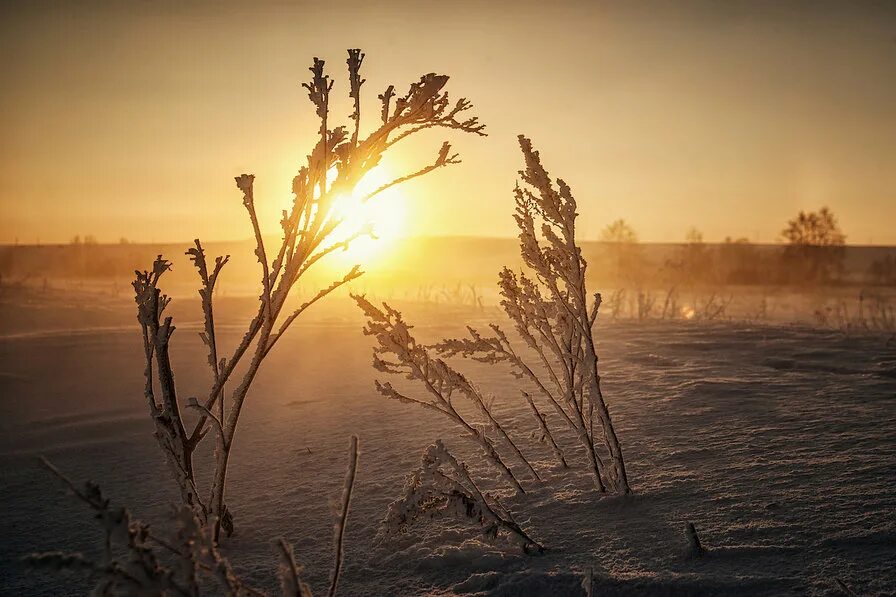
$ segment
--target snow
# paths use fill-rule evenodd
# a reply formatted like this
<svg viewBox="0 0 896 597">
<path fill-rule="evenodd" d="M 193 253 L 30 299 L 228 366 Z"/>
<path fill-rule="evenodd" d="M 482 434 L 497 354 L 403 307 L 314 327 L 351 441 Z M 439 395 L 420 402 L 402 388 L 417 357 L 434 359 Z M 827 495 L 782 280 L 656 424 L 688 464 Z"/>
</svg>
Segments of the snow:
<svg viewBox="0 0 896 597">
<path fill-rule="evenodd" d="M 374 391 L 370 339 L 361 334 L 362 318 L 346 305 L 337 316 L 300 323 L 273 351 L 248 399 L 230 470 L 229 505 L 237 531 L 222 550 L 251 582 L 275 590 L 277 561 L 274 543 L 281 536 L 293 543 L 306 580 L 318 593 L 327 585 L 332 564 L 333 502 L 341 496 L 349 436 L 359 435 L 361 456 L 348 524 L 340 595 L 583 595 L 582 575 L 593 568 L 596 595 L 839 594 L 837 578 L 858 594 L 896 594 L 896 347 L 877 335 L 853 335 L 788 324 L 598 321 L 599 346 L 605 394 L 625 453 L 634 496 L 601 498 L 596 494 L 574 438 L 545 412 L 573 468 L 560 471 L 549 448 L 530 439 L 537 424 L 506 369 L 457 360 L 457 368 L 498 398 L 494 410 L 546 482 L 523 481 L 527 495 L 502 494 L 501 502 L 548 552 L 526 557 L 508 544 L 488 544 L 469 526 L 443 519 L 423 523 L 390 542 L 374 544 L 379 523 L 427 446 L 440 437 L 486 488 L 500 487 L 472 444 L 438 414 L 383 398 Z M 98 481 L 107 495 L 162 530 L 177 495 L 155 441 L 142 392 L 141 345 L 136 325 L 114 310 L 104 317 L 93 312 L 86 328 L 68 320 L 46 330 L 3 325 L 0 352 L 0 594 L 64 595 L 84 593 L 80 580 L 28 572 L 18 560 L 27 552 L 56 549 L 90 551 L 99 544 L 96 523 L 36 462 L 42 453 L 73 479 Z M 195 302 L 184 301 L 192 320 L 177 314 L 172 353 L 182 397 L 206 388 L 209 380 Z M 463 325 L 486 323 L 428 308 L 404 313 L 424 341 L 463 334 Z M 692 521 L 708 554 L 689 558 L 685 523 Z M 243 331 L 222 315 L 221 343 L 232 347 Z"/>
</svg>

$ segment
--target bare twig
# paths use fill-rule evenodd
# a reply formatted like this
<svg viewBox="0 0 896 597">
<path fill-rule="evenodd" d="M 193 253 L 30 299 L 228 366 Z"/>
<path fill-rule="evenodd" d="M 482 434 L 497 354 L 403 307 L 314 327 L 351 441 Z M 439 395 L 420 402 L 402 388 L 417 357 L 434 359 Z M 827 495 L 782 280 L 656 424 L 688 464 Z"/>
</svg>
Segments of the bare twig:
<svg viewBox="0 0 896 597">
<path fill-rule="evenodd" d="M 343 545 L 345 529 L 357 471 L 357 466 L 359 453 L 357 436 L 352 436 L 349 451 L 349 460 L 341 504 L 341 510 L 336 524 L 335 535 L 335 548 L 334 563 L 328 595 L 332 597 L 336 594 L 338 583 L 343 561 Z"/>
<path fill-rule="evenodd" d="M 279 558 L 279 574 L 281 586 L 281 592 L 284 597 L 313 597 L 309 586 L 301 580 L 300 574 L 301 570 L 300 566 L 296 563 L 292 546 L 282 538 L 277 543 Z"/>
</svg>

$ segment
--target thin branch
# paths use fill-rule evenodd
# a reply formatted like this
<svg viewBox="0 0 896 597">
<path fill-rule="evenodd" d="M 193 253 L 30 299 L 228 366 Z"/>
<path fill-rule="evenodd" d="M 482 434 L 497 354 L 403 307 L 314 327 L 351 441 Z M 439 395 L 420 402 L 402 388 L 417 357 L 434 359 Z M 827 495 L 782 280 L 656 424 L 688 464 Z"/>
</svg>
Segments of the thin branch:
<svg viewBox="0 0 896 597">
<path fill-rule="evenodd" d="M 277 543 L 280 557 L 279 575 L 281 584 L 281 592 L 284 597 L 312 597 L 311 591 L 308 585 L 301 580 L 300 574 L 301 568 L 296 562 L 292 545 L 281 538 Z"/>
<path fill-rule="evenodd" d="M 244 205 L 248 211 L 254 234 L 256 243 L 256 248 L 255 253 L 262 267 L 263 273 L 263 302 L 266 306 L 267 319 L 270 321 L 272 317 L 270 304 L 271 298 L 271 282 L 268 262 L 263 239 L 254 203 L 254 175 L 247 174 L 243 174 L 234 178 L 237 186 L 244 194 L 243 201 Z"/>
<path fill-rule="evenodd" d="M 306 310 L 320 300 L 328 295 L 335 290 L 361 276 L 364 273 L 360 270 L 360 266 L 356 265 L 340 280 L 335 281 L 328 287 L 319 291 L 313 298 L 305 302 L 284 320 L 276 334 L 272 335 L 264 351 L 264 355 L 267 355 L 279 339 L 296 319 Z"/>
<path fill-rule="evenodd" d="M 189 397 L 187 404 L 188 408 L 191 408 L 201 413 L 205 418 L 210 419 L 218 432 L 223 438 L 223 430 L 221 421 L 217 417 L 216 415 L 203 405 L 199 404 L 195 397 Z"/>
<path fill-rule="evenodd" d="M 364 59 L 365 55 L 360 49 L 349 49 L 347 62 L 349 73 L 350 98 L 354 100 L 354 110 L 350 117 L 354 122 L 354 129 L 351 142 L 353 147 L 357 145 L 360 126 L 360 119 L 361 115 L 360 104 L 360 88 L 366 80 L 360 77 L 360 69 Z"/>
<path fill-rule="evenodd" d="M 526 391 L 521 391 L 522 394 L 529 405 L 538 423 L 544 437 L 547 440 L 560 464 L 563 468 L 567 468 L 568 466 L 562 451 L 557 444 L 547 424 L 545 416 L 539 411 L 532 398 Z"/>
<path fill-rule="evenodd" d="M 431 172 L 441 167 L 451 164 L 457 164 L 461 163 L 457 154 L 448 155 L 450 149 L 450 145 L 446 140 L 443 145 L 434 163 L 410 174 L 395 179 L 381 186 L 368 194 L 362 199 L 362 203 L 366 203 L 371 199 L 382 192 L 390 188 Z"/>
<path fill-rule="evenodd" d="M 334 566 L 328 593 L 329 597 L 335 597 L 343 561 L 343 543 L 348 514 L 357 471 L 357 467 L 359 452 L 357 436 L 352 436 L 350 441 L 349 458 L 349 464 L 347 469 L 342 499 L 342 505 L 341 512 L 337 520 L 335 532 L 335 545 Z"/>
</svg>

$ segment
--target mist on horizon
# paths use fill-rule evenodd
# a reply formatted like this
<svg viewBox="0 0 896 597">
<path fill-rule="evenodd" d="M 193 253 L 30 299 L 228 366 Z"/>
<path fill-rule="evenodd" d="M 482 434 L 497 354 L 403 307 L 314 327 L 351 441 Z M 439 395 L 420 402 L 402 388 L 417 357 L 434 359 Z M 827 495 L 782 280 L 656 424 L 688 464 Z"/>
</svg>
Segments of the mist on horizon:
<svg viewBox="0 0 896 597">
<path fill-rule="evenodd" d="M 490 137 L 461 139 L 455 147 L 464 163 L 405 187 L 393 213 L 402 216 L 395 236 L 513 236 L 511 189 L 517 173 L 516 135 L 524 131 L 577 192 L 583 239 L 597 239 L 608 224 L 623 217 L 646 242 L 678 242 L 695 226 L 710 243 L 729 237 L 765 243 L 778 241 L 785 222 L 799 211 L 831 207 L 851 244 L 896 244 L 896 118 L 896 6 L 872 2 L 653 2 L 639 4 L 568 2 L 551 5 L 464 2 L 454 6 L 413 8 L 405 3 L 281 4 L 69 4 L 9 2 L 2 7 L 0 46 L 7 61 L 0 106 L 4 133 L 0 146 L 0 243 L 58 243 L 89 235 L 101 241 L 171 242 L 192 239 L 229 240 L 249 237 L 233 176 L 249 171 L 257 176 L 260 216 L 268 234 L 276 234 L 280 210 L 290 201 L 290 183 L 316 130 L 301 83 L 308 79 L 307 56 L 324 57 L 335 79 L 333 112 L 341 117 L 351 111 L 342 77 L 345 47 L 361 47 L 366 52 L 364 102 L 370 109 L 387 84 L 400 89 L 426 71 L 450 74 L 453 88 L 473 101 Z M 414 146 L 396 152 L 388 168 L 397 174 L 416 166 Z"/>
</svg>

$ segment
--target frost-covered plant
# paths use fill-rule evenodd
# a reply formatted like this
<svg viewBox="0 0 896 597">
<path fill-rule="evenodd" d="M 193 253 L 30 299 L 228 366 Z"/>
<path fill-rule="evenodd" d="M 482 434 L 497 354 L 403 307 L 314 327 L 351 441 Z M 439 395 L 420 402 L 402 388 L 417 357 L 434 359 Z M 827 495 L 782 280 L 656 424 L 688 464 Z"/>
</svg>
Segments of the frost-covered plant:
<svg viewBox="0 0 896 597">
<path fill-rule="evenodd" d="M 625 307 L 626 291 L 624 288 L 620 288 L 613 291 L 610 295 L 609 299 L 602 302 L 605 306 L 605 310 L 609 310 L 610 317 L 614 320 L 622 318 Z"/>
<path fill-rule="evenodd" d="M 500 455 L 493 439 L 487 435 L 486 430 L 494 433 L 537 480 L 538 474 L 491 412 L 490 403 L 468 379 L 439 358 L 434 358 L 427 347 L 418 343 L 411 333 L 412 327 L 403 320 L 401 313 L 384 303 L 382 311 L 360 295 L 351 295 L 367 317 L 364 334 L 375 337 L 377 344 L 374 349 L 373 365 L 376 370 L 388 374 L 403 376 L 422 385 L 426 391 L 425 397 L 413 398 L 396 390 L 390 382 L 375 381 L 376 390 L 385 397 L 407 403 L 415 404 L 440 413 L 452 421 L 475 440 L 485 453 L 487 459 L 518 493 L 525 493 L 516 477 Z M 477 416 L 475 420 L 457 409 L 456 396 L 462 397 L 474 410 Z"/>
<path fill-rule="evenodd" d="M 31 554 L 25 558 L 30 565 L 58 572 L 67 571 L 86 574 L 96 583 L 91 594 L 102 595 L 199 595 L 201 583 L 214 585 L 214 592 L 229 595 L 261 594 L 261 592 L 246 585 L 236 577 L 230 564 L 218 551 L 208 529 L 197 517 L 194 509 L 183 505 L 175 514 L 179 527 L 173 540 L 158 537 L 147 525 L 133 518 L 126 508 L 113 507 L 97 485 L 88 480 L 81 489 L 45 459 L 41 461 L 61 480 L 77 498 L 93 510 L 104 532 L 103 550 L 99 559 L 93 559 L 80 553 L 50 552 Z"/>
<path fill-rule="evenodd" d="M 880 296 L 876 296 L 870 306 L 868 318 L 870 329 L 881 331 L 891 334 L 891 337 L 896 337 L 896 306 L 892 305 L 884 298 Z"/>
<path fill-rule="evenodd" d="M 613 222 L 601 231 L 600 240 L 602 244 L 603 266 L 602 270 L 618 284 L 639 285 L 643 280 L 648 265 L 643 248 L 639 241 L 636 231 L 623 218 Z"/>
<path fill-rule="evenodd" d="M 679 316 L 680 310 L 678 303 L 678 291 L 676 286 L 670 287 L 665 296 L 663 307 L 660 319 L 674 319 Z"/>
<path fill-rule="evenodd" d="M 714 291 L 702 304 L 699 300 L 695 299 L 695 318 L 700 320 L 711 321 L 717 320 L 725 317 L 729 306 L 733 301 L 733 295 L 729 295 L 727 298 L 719 297 Z"/>
<path fill-rule="evenodd" d="M 585 281 L 586 264 L 575 237 L 576 203 L 569 186 L 561 179 L 552 181 L 528 139 L 520 135 L 519 140 L 526 166 L 520 173 L 523 182 L 515 188 L 516 212 L 514 216 L 519 230 L 520 251 L 526 270 L 516 273 L 505 267 L 499 277 L 501 305 L 521 339 L 536 356 L 539 367 L 529 365 L 498 325 L 490 325 L 495 336 L 485 336 L 469 327 L 470 338 L 445 340 L 434 348 L 443 356 L 461 355 L 489 363 L 508 362 L 517 377 L 526 378 L 579 439 L 587 454 L 597 489 L 603 492 L 608 487 L 619 494 L 630 491 L 621 447 L 602 393 L 593 329 L 601 302 L 600 293 L 590 300 Z M 601 456 L 600 444 L 606 448 L 605 457 Z"/>
<path fill-rule="evenodd" d="M 338 517 L 335 525 L 334 542 L 336 546 L 334 564 L 328 596 L 332 597 L 335 595 L 343 563 L 343 545 L 346 526 L 357 470 L 359 452 L 357 436 L 352 436 L 350 447 L 350 459 L 346 474 Z"/>
<path fill-rule="evenodd" d="M 263 591 L 248 585 L 237 576 L 228 560 L 220 554 L 213 536 L 213 528 L 200 519 L 195 508 L 183 505 L 174 512 L 177 529 L 175 536 L 170 539 L 160 537 L 146 524 L 134 518 L 126 508 L 112 506 L 96 484 L 88 481 L 80 488 L 43 457 L 40 461 L 81 501 L 93 511 L 104 532 L 103 549 L 99 559 L 93 559 L 80 553 L 57 551 L 31 554 L 24 559 L 31 566 L 58 572 L 72 572 L 86 574 L 95 584 L 91 595 L 163 595 L 196 597 L 203 594 L 239 597 L 251 595 L 267 595 Z M 353 436 L 351 440 L 347 473 L 334 539 L 336 554 L 328 595 L 335 595 L 342 566 L 343 539 L 357 468 L 359 450 L 357 437 Z M 301 567 L 296 563 L 292 546 L 281 538 L 276 544 L 279 562 L 279 583 L 283 597 L 312 597 L 312 591 L 300 578 Z"/>
<path fill-rule="evenodd" d="M 892 337 L 896 336 L 896 309 L 885 296 L 875 294 L 866 295 L 864 291 L 859 294 L 854 309 L 850 307 L 848 301 L 841 299 L 832 307 L 828 306 L 824 311 L 819 310 L 815 312 L 816 321 L 820 325 L 826 326 L 831 325 L 845 334 L 856 332 L 871 332 L 888 334 Z"/>
<path fill-rule="evenodd" d="M 408 477 L 402 496 L 390 505 L 380 528 L 380 539 L 385 540 L 391 536 L 406 532 L 415 521 L 423 519 L 451 518 L 470 521 L 479 526 L 484 537 L 490 540 L 503 539 L 517 545 L 526 553 L 541 553 L 544 548 L 524 531 L 497 499 L 482 492 L 470 475 L 465 464 L 457 460 L 447 449 L 440 439 L 425 450 L 420 467 Z"/>
<path fill-rule="evenodd" d="M 214 536 L 217 541 L 220 529 L 232 533 L 232 518 L 225 501 L 227 470 L 236 429 L 246 397 L 263 361 L 293 322 L 310 306 L 363 273 L 358 265 L 295 309 L 285 307 L 291 290 L 314 263 L 370 231 L 363 228 L 342 236 L 343 216 L 334 208 L 340 196 L 351 193 L 362 178 L 380 163 L 383 154 L 404 139 L 424 130 L 439 128 L 484 135 L 484 126 L 474 117 L 464 117 L 472 105 L 464 98 L 451 102 L 444 89 L 449 77 L 427 73 L 403 95 L 397 95 L 392 85 L 378 96 L 381 107 L 377 127 L 365 137 L 361 138 L 360 69 L 364 56 L 358 49 L 348 51 L 349 97 L 355 102 L 350 125 L 330 127 L 329 95 L 334 84 L 324 72 L 324 61 L 314 58 L 311 81 L 304 85 L 320 123 L 319 138 L 293 182 L 294 199 L 289 210 L 284 210 L 281 222 L 283 237 L 278 248 L 272 252 L 266 247 L 255 208 L 254 175 L 244 174 L 235 178 L 249 216 L 256 243 L 255 254 L 262 269 L 258 311 L 238 345 L 228 357 L 222 356 L 214 320 L 213 300 L 217 279 L 229 257 L 218 257 L 211 266 L 198 239 L 188 253 L 199 272 L 205 329 L 201 336 L 207 347 L 212 379 L 208 393 L 201 400 L 191 399 L 187 406 L 198 412 L 198 420 L 188 425 L 183 417 L 182 400 L 178 396 L 168 350 L 175 327 L 164 311 L 170 299 L 160 291 L 159 280 L 171 264 L 159 256 L 150 271 L 137 272 L 134 287 L 145 352 L 145 394 L 156 429 L 155 434 L 173 472 L 184 503 L 194 509 L 201 521 L 214 521 Z M 205 495 L 197 488 L 193 457 L 196 448 L 211 430 L 216 442 L 211 490 Z M 384 184 L 360 199 L 366 203 L 388 188 L 459 161 L 446 141 L 431 164 Z M 241 378 L 234 376 L 235 369 L 242 364 Z"/>
<path fill-rule="evenodd" d="M 542 443 L 549 445 L 557 460 L 562 469 L 568 468 L 568 464 L 562 450 L 554 438 L 547 423 L 547 417 L 540 411 L 532 397 L 528 392 L 520 391 L 531 410 L 538 425 L 538 430 L 534 436 Z"/>
<path fill-rule="evenodd" d="M 603 493 L 609 487 L 617 493 L 630 493 L 622 450 L 601 390 L 593 328 L 602 299 L 598 293 L 590 301 L 585 281 L 586 264 L 575 237 L 576 203 L 568 185 L 561 179 L 552 181 L 527 137 L 518 137 L 527 167 L 520 172 L 523 184 L 515 187 L 515 220 L 519 229 L 520 253 L 526 269 L 518 274 L 506 267 L 498 274 L 501 305 L 521 339 L 537 355 L 538 367 L 529 364 L 497 324 L 490 325 L 495 336 L 486 336 L 469 327 L 469 338 L 443 340 L 430 348 L 438 355 L 446 358 L 461 355 L 489 364 L 508 363 L 518 378 L 526 378 L 575 434 L 586 451 L 597 489 Z M 434 409 L 456 420 L 478 439 L 499 469 L 522 491 L 513 476 L 497 455 L 487 437 L 458 415 L 451 402 L 452 391 L 459 390 L 473 402 L 535 476 L 535 472 L 491 414 L 474 385 L 414 340 L 400 314 L 386 304 L 383 312 L 361 297 L 353 296 L 369 320 L 364 334 L 375 336 L 379 344 L 374 350 L 374 368 L 385 373 L 400 374 L 422 383 L 433 399 L 420 401 L 400 393 L 388 383 L 375 382 L 378 391 L 388 397 Z M 567 462 L 553 438 L 546 420 L 528 393 L 523 393 L 561 466 Z M 602 457 L 599 445 L 607 450 Z"/>
<path fill-rule="evenodd" d="M 656 301 L 656 297 L 650 292 L 639 290 L 637 296 L 637 307 L 638 319 L 641 320 L 649 319 L 653 311 Z"/>
</svg>

